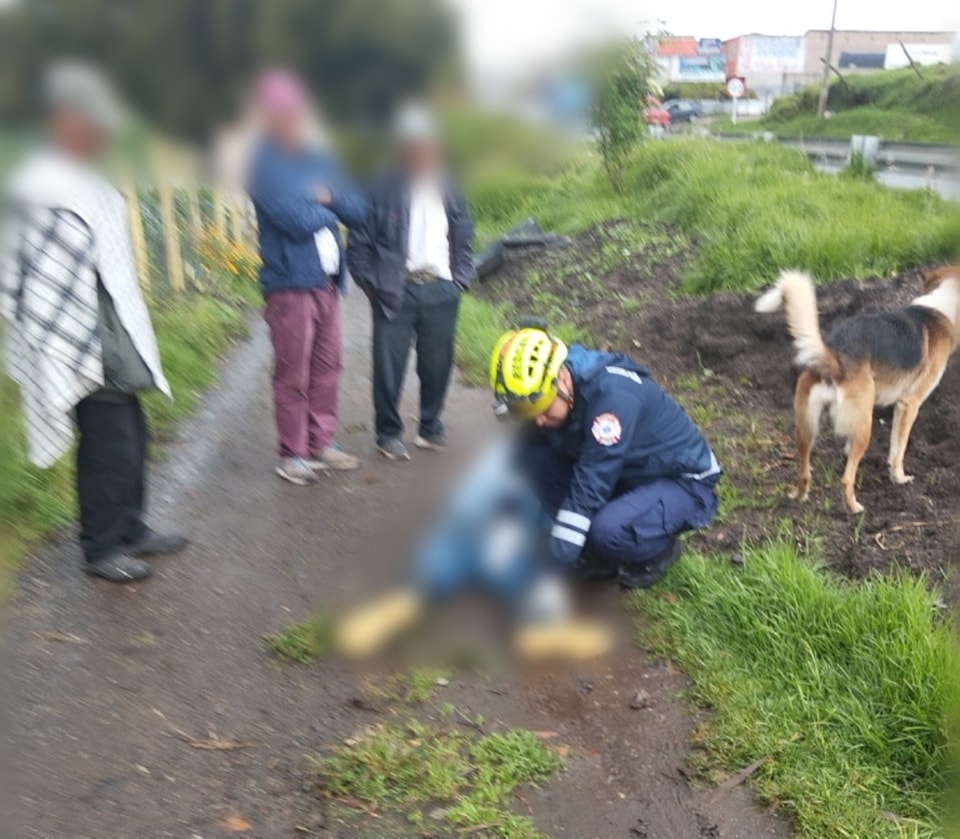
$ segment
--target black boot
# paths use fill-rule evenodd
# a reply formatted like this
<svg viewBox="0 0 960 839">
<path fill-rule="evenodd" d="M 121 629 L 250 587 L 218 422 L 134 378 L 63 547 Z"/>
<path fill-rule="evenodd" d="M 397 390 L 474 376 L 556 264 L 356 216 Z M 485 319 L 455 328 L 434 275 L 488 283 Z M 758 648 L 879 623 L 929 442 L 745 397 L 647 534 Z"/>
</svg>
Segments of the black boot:
<svg viewBox="0 0 960 839">
<path fill-rule="evenodd" d="M 651 587 L 661 580 L 680 556 L 682 552 L 681 542 L 676 538 L 672 545 L 664 552 L 647 563 L 620 567 L 618 576 L 621 587 L 629 589 L 643 589 Z"/>
<path fill-rule="evenodd" d="M 576 584 L 599 580 L 609 580 L 617 576 L 618 570 L 616 565 L 595 555 L 588 548 L 585 549 L 577 563 L 571 568 L 569 579 Z"/>
</svg>

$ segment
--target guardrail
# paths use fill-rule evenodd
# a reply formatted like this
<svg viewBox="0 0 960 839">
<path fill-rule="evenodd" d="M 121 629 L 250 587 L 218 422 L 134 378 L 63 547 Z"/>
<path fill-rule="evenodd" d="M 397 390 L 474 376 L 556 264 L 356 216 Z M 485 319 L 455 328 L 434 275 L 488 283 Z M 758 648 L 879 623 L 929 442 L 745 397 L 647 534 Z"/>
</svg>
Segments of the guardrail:
<svg viewBox="0 0 960 839">
<path fill-rule="evenodd" d="M 960 153 L 956 147 L 936 144 L 887 141 L 872 136 L 856 135 L 850 139 L 787 137 L 778 137 L 771 132 L 760 132 L 751 134 L 736 134 L 726 133 L 714 135 L 721 141 L 737 141 L 756 140 L 772 142 L 803 152 L 815 163 L 828 168 L 841 168 L 849 164 L 854 154 L 858 154 L 871 166 L 881 172 L 897 172 L 933 177 L 960 174 Z"/>
</svg>

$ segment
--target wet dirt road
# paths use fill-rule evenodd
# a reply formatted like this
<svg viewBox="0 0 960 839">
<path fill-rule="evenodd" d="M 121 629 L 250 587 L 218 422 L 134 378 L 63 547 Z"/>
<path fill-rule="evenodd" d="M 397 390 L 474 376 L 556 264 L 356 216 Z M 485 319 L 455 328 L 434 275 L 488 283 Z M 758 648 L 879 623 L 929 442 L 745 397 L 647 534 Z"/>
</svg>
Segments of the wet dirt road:
<svg viewBox="0 0 960 839">
<path fill-rule="evenodd" d="M 87 579 L 78 571 L 79 556 L 70 534 L 46 547 L 27 567 L 5 612 L 1 703 L 13 732 L 12 836 L 92 839 L 232 837 L 239 818 L 250 827 L 241 835 L 263 837 L 379 835 L 334 819 L 309 781 L 308 756 L 376 721 L 353 701 L 364 673 L 332 661 L 308 667 L 282 664 L 264 652 L 259 638 L 317 609 L 343 603 L 376 579 L 385 580 L 399 569 L 403 544 L 446 485 L 458 456 L 416 455 L 412 464 L 386 464 L 374 451 L 370 425 L 368 315 L 365 302 L 355 293 L 344 306 L 346 369 L 342 384 L 342 444 L 364 457 L 360 472 L 326 478 L 314 489 L 284 485 L 273 473 L 273 427 L 268 391 L 270 349 L 261 321 L 255 318 L 251 339 L 237 347 L 225 365 L 219 387 L 208 395 L 152 475 L 152 524 L 162 528 L 183 528 L 194 541 L 186 555 L 155 562 L 156 576 L 144 584 L 123 589 Z M 781 821 L 755 808 L 745 787 L 722 794 L 690 789 L 683 774 L 689 735 L 696 721 L 677 695 L 686 683 L 670 666 L 629 647 L 613 659 L 585 667 L 534 674 L 458 675 L 442 697 L 468 714 L 481 714 L 494 725 L 553 731 L 569 750 L 565 770 L 540 791 L 525 794 L 522 807 L 550 837 L 667 839 L 781 837 L 789 833 Z M 485 393 L 456 386 L 449 401 L 448 422 L 460 449 L 492 423 Z M 651 695 L 651 708 L 632 711 L 629 702 L 640 687 Z M 619 605 L 614 592 L 601 591 L 613 610 Z"/>
</svg>

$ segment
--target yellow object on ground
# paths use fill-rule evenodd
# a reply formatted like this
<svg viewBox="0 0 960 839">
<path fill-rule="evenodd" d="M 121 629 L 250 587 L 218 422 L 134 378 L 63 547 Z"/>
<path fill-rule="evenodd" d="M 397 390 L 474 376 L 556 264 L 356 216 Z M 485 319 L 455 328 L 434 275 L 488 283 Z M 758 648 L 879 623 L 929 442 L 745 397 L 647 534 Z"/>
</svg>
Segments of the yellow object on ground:
<svg viewBox="0 0 960 839">
<path fill-rule="evenodd" d="M 613 645 L 613 635 L 607 627 L 594 622 L 571 620 L 533 624 L 519 628 L 514 640 L 516 650 L 521 657 L 531 660 L 555 659 L 586 660 L 598 657 L 607 653 Z"/>
<path fill-rule="evenodd" d="M 377 653 L 388 643 L 415 623 L 423 610 L 423 600 L 411 590 L 399 590 L 391 593 L 351 613 L 339 623 L 336 630 L 335 647 L 340 654 L 353 658 L 364 658 Z"/>
</svg>

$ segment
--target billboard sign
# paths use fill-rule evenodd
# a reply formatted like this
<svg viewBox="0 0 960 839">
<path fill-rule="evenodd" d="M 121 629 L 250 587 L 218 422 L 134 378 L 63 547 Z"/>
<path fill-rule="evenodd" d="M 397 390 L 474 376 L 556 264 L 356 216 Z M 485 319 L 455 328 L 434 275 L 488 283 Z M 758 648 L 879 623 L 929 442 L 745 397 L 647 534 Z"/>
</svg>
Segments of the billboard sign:
<svg viewBox="0 0 960 839">
<path fill-rule="evenodd" d="M 677 67 L 674 80 L 681 82 L 724 82 L 726 78 L 726 59 L 721 55 L 702 55 L 694 57 L 681 57 L 677 59 Z"/>
<path fill-rule="evenodd" d="M 899 69 L 909 66 L 909 58 L 918 66 L 934 66 L 940 64 L 950 64 L 954 57 L 954 45 L 946 43 L 942 44 L 906 44 L 896 43 L 887 45 L 883 69 Z"/>
<path fill-rule="evenodd" d="M 794 74 L 803 72 L 805 63 L 805 43 L 803 37 L 788 37 L 754 35 L 741 38 L 739 70 L 742 75 L 768 74 Z"/>
</svg>

